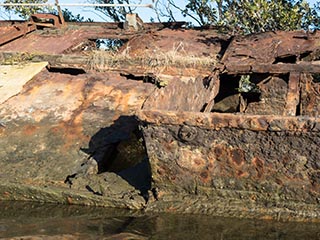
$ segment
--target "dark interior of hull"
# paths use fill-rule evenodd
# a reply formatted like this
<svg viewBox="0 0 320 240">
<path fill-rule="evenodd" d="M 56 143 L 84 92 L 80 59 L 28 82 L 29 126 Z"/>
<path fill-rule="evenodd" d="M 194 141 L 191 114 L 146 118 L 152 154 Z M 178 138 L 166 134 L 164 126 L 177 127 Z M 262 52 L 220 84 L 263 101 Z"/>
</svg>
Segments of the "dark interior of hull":
<svg viewBox="0 0 320 240">
<path fill-rule="evenodd" d="M 188 82 L 176 80 L 172 81 L 168 86 L 158 89 L 158 93 L 148 99 L 145 104 L 143 110 L 154 109 L 168 111 L 216 112 L 219 113 L 237 113 L 257 115 L 274 115 L 293 116 L 306 115 L 311 117 L 319 115 L 320 108 L 317 103 L 320 99 L 320 78 L 318 73 L 278 73 L 274 74 L 270 73 L 245 73 L 237 74 L 225 72 L 203 78 L 190 79 Z M 208 111 L 208 104 L 212 100 L 213 104 Z"/>
</svg>

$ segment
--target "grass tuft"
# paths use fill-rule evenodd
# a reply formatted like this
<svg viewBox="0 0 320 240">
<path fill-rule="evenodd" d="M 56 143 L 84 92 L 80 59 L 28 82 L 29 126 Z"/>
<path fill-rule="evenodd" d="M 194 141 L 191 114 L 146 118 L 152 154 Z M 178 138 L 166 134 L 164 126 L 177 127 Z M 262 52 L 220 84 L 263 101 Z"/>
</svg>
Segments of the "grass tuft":
<svg viewBox="0 0 320 240">
<path fill-rule="evenodd" d="M 93 51 L 90 57 L 89 62 L 89 67 L 91 70 L 102 71 L 108 70 L 111 68 L 119 68 L 122 66 L 134 65 L 138 65 L 149 70 L 157 70 L 171 67 L 188 68 L 206 68 L 213 67 L 217 63 L 217 59 L 210 56 L 198 56 L 188 55 L 183 49 L 182 43 L 181 42 L 170 51 L 164 52 L 156 48 L 152 53 L 148 52 L 143 55 L 134 56 L 130 54 L 130 47 L 128 47 L 121 52 L 101 51 Z"/>
</svg>

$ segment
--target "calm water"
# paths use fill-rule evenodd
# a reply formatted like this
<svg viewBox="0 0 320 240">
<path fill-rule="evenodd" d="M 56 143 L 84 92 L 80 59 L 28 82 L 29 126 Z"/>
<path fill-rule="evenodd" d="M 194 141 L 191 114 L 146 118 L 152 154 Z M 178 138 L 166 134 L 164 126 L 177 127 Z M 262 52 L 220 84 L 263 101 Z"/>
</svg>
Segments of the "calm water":
<svg viewBox="0 0 320 240">
<path fill-rule="evenodd" d="M 285 223 L 269 221 L 244 220 L 197 215 L 177 214 L 146 214 L 139 212 L 115 209 L 96 208 L 80 206 L 70 206 L 13 202 L 0 202 L 0 238 L 8 238 L 26 236 L 33 236 L 33 239 L 84 239 L 217 239 L 221 240 L 228 239 L 308 239 L 320 239 L 320 224 L 302 223 Z"/>
</svg>

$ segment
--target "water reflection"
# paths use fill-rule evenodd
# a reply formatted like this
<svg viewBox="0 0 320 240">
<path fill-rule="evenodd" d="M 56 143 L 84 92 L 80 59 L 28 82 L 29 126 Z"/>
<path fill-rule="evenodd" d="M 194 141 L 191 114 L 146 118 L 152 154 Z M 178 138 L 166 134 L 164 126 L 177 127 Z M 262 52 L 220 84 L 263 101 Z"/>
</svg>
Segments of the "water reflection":
<svg viewBox="0 0 320 240">
<path fill-rule="evenodd" d="M 33 239 L 149 239 L 217 239 L 221 240 L 228 239 L 299 239 L 320 239 L 320 224 L 312 223 L 285 223 L 270 221 L 243 220 L 199 215 L 157 214 L 147 214 L 137 211 L 132 211 L 117 209 L 109 209 L 94 207 L 57 205 L 29 203 L 15 202 L 0 202 L 0 238 L 7 238 L 24 239 L 20 236 L 33 236 Z"/>
</svg>

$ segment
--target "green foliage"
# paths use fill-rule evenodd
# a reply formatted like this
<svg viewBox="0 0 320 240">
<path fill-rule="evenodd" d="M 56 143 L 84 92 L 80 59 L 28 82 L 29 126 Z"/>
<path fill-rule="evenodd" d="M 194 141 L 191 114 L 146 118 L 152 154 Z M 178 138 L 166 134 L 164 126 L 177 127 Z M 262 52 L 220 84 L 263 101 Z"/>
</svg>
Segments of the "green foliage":
<svg viewBox="0 0 320 240">
<path fill-rule="evenodd" d="M 212 5 L 212 1 L 210 0 L 189 0 L 187 5 L 186 5 L 184 10 L 182 12 L 183 16 L 194 14 L 197 16 L 196 21 L 201 25 L 208 25 L 216 22 L 217 18 L 217 15 L 216 10 Z"/>
<path fill-rule="evenodd" d="M 126 14 L 129 13 L 133 13 L 133 9 L 130 7 L 96 7 L 95 9 L 99 11 L 113 21 L 116 22 L 124 21 L 126 18 Z M 89 1 L 93 3 L 106 4 L 133 4 L 135 3 L 134 0 L 91 0 Z"/>
<path fill-rule="evenodd" d="M 40 7 L 20 6 L 11 6 L 9 7 L 5 7 L 6 11 L 12 11 L 20 17 L 24 19 L 29 19 L 31 15 L 36 13 L 39 12 L 49 12 L 58 15 L 58 11 L 56 9 L 52 8 L 43 7 L 39 6 Z M 92 22 L 92 19 L 84 19 L 84 17 L 79 14 L 75 15 L 73 15 L 73 13 L 67 9 L 63 9 L 62 11 L 64 18 L 66 22 Z M 40 3 L 40 4 L 49 2 L 47 0 L 7 0 L 3 2 L 6 3 Z"/>
<path fill-rule="evenodd" d="M 176 21 L 174 9 L 180 11 L 183 16 L 192 18 L 194 23 L 201 26 L 210 25 L 222 26 L 230 29 L 234 33 L 241 33 L 246 34 L 260 32 L 279 30 L 285 30 L 306 29 L 310 25 L 318 26 L 319 22 L 320 3 L 319 2 L 313 7 L 308 4 L 305 0 L 185 0 L 186 4 L 182 7 L 176 4 L 174 0 L 156 0 L 155 5 L 159 20 L 166 17 L 166 21 Z M 96 9 L 113 21 L 118 22 L 125 21 L 125 17 L 127 13 L 132 13 L 135 9 L 128 7 L 97 7 Z M 32 14 L 39 11 L 43 11 L 42 7 L 25 7 L 19 6 L 17 7 L 6 7 L 6 11 L 13 11 L 21 17 L 27 19 Z M 138 0 L 88 0 L 88 2 L 95 3 L 122 4 L 130 4 L 139 3 Z M 75 21 L 80 22 L 85 20 L 79 15 L 74 15 L 66 8 L 63 12 L 66 21 Z M 49 0 L 5 0 L 4 3 L 45 3 Z"/>
<path fill-rule="evenodd" d="M 191 18 L 195 22 L 200 26 L 212 24 L 216 24 L 216 10 L 214 7 L 214 1 L 210 0 L 190 0 L 186 1 L 186 5 L 184 6 L 177 5 L 175 0 L 155 0 L 155 11 L 157 15 L 158 20 L 161 21 L 161 18 L 166 18 L 166 21 L 176 21 L 175 16 L 175 10 L 180 11 L 183 16 Z"/>
<path fill-rule="evenodd" d="M 5 11 L 12 11 L 20 17 L 24 19 L 28 19 L 30 16 L 31 15 L 40 11 L 44 11 L 42 7 L 32 7 L 26 6 L 28 7 L 22 6 L 8 6 L 4 8 L 7 10 Z M 46 0 L 5 0 L 4 3 L 45 3 L 48 1 Z"/>
<path fill-rule="evenodd" d="M 232 1 L 226 0 L 221 6 L 222 17 L 221 18 L 219 24 L 232 28 L 236 32 L 245 33 L 245 34 L 249 33 L 270 31 L 277 30 L 291 30 L 305 28 L 310 24 L 312 24 L 318 17 L 316 11 L 313 10 L 306 1 L 301 0 L 297 1 L 289 0 L 274 1 L 270 0 L 238 0 Z"/>
<path fill-rule="evenodd" d="M 79 14 L 74 15 L 72 12 L 67 9 L 62 9 L 62 13 L 65 21 L 68 22 L 93 22 L 93 20 L 89 18 L 87 19 L 86 19 L 82 16 Z M 53 10 L 49 12 L 56 15 L 58 15 L 58 11 L 57 10 Z"/>
<path fill-rule="evenodd" d="M 178 10 L 185 16 L 191 17 L 199 26 L 210 25 L 214 25 L 227 27 L 235 33 L 241 33 L 245 34 L 268 31 L 281 30 L 307 29 L 308 25 L 317 25 L 319 22 L 319 17 L 318 13 L 320 9 L 320 4 L 318 3 L 316 7 L 312 7 L 304 0 L 187 0 L 184 8 L 177 6 L 173 0 L 165 0 L 170 4 L 168 5 L 162 4 L 162 6 L 166 6 L 165 9 L 170 20 L 174 19 L 172 8 Z M 159 0 L 156 3 L 160 2 L 164 0 Z M 161 6 L 159 3 L 155 6 Z M 164 13 L 162 16 L 166 16 Z"/>
<path fill-rule="evenodd" d="M 67 9 L 63 9 L 62 12 L 64 19 L 67 22 L 82 22 L 86 21 L 83 16 L 79 15 L 81 14 L 73 15 L 72 12 Z M 57 14 L 57 12 L 54 13 Z"/>
</svg>

